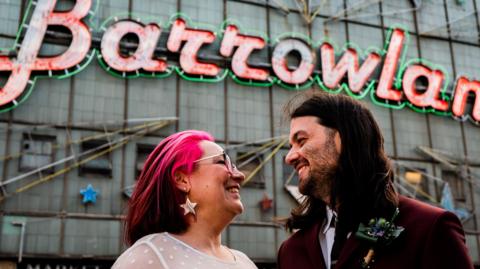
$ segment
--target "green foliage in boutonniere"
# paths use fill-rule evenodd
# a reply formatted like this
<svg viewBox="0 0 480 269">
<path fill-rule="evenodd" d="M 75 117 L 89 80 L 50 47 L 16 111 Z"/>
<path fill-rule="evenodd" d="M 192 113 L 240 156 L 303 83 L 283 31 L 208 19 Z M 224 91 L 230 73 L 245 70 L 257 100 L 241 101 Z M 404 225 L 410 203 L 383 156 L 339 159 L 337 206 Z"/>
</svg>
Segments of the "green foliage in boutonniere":
<svg viewBox="0 0 480 269">
<path fill-rule="evenodd" d="M 368 226 L 366 226 L 361 222 L 355 236 L 363 241 L 365 241 L 371 246 L 367 254 L 361 262 L 363 268 L 369 268 L 371 263 L 373 260 L 376 248 L 381 248 L 390 245 L 394 239 L 398 238 L 404 229 L 403 227 L 394 225 L 394 221 L 399 214 L 399 210 L 397 207 L 393 216 L 389 222 L 383 218 L 377 218 L 369 220 Z"/>
</svg>

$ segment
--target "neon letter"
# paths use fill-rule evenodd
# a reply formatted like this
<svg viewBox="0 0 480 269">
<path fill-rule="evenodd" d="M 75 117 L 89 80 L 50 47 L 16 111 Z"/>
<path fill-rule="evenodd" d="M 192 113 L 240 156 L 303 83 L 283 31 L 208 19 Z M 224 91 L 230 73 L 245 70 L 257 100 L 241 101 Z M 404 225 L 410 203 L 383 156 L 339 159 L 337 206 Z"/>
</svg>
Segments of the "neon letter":
<svg viewBox="0 0 480 269">
<path fill-rule="evenodd" d="M 351 91 L 358 94 L 360 92 L 380 61 L 380 56 L 374 53 L 370 53 L 359 69 L 357 52 L 354 49 L 348 48 L 335 66 L 335 57 L 333 45 L 324 42 L 321 47 L 322 75 L 322 79 L 325 86 L 331 89 L 337 88 L 341 79 L 347 72 L 348 76 L 348 85 Z"/>
<path fill-rule="evenodd" d="M 247 63 L 248 58 L 254 49 L 261 49 L 265 47 L 265 41 L 259 37 L 243 35 L 238 33 L 238 28 L 234 25 L 227 25 L 221 45 L 220 50 L 220 54 L 225 57 L 229 57 L 232 55 L 234 46 L 238 48 L 233 55 L 231 66 L 235 75 L 241 78 L 258 80 L 262 81 L 267 80 L 269 73 L 263 69 L 249 67 Z"/>
<path fill-rule="evenodd" d="M 388 100 L 396 101 L 400 101 L 402 97 L 402 93 L 399 91 L 391 89 L 398 63 L 402 51 L 403 43 L 405 36 L 405 32 L 400 29 L 394 29 L 392 33 L 384 63 L 383 67 L 377 88 L 376 93 L 377 97 Z"/>
<path fill-rule="evenodd" d="M 439 70 L 431 70 L 425 66 L 419 65 L 410 65 L 406 70 L 403 76 L 403 88 L 405 95 L 410 102 L 414 105 L 418 107 L 432 107 L 438 110 L 445 111 L 447 110 L 449 106 L 448 102 L 443 100 L 439 100 L 438 97 L 442 87 L 442 83 L 444 80 L 444 74 Z M 419 94 L 416 90 L 415 83 L 419 77 L 423 77 L 427 78 L 428 82 L 428 86 L 427 90 L 423 93 Z"/>
<path fill-rule="evenodd" d="M 457 80 L 457 84 L 455 88 L 454 97 L 452 108 L 453 116 L 465 119 L 466 117 L 463 116 L 469 93 L 472 92 L 475 94 L 475 101 L 472 109 L 471 116 L 474 121 L 480 122 L 480 81 L 470 81 L 465 77 L 461 77 Z"/>
<path fill-rule="evenodd" d="M 16 103 L 15 99 L 22 94 L 29 80 L 32 71 L 59 70 L 70 68 L 80 63 L 85 57 L 90 47 L 91 41 L 91 36 L 87 26 L 80 20 L 87 15 L 91 5 L 91 0 L 78 0 L 72 10 L 68 12 L 53 12 L 57 0 L 39 0 L 34 10 L 27 30 L 16 59 L 11 61 L 7 56 L 0 57 L 0 71 L 12 71 L 2 90 L 0 88 L 0 106 L 7 104 L 11 102 Z M 69 47 L 63 54 L 54 57 L 36 58 L 41 47 L 48 25 L 61 25 L 66 27 L 72 32 L 72 40 Z"/>
<path fill-rule="evenodd" d="M 180 65 L 185 72 L 189 74 L 201 75 L 216 76 L 220 71 L 219 67 L 213 64 L 197 62 L 197 54 L 202 45 L 205 44 L 212 43 L 215 39 L 215 35 L 213 32 L 205 30 L 187 29 L 185 21 L 182 19 L 176 19 L 173 24 L 171 30 L 167 43 L 167 48 L 173 52 L 179 52 L 182 41 L 187 41 L 180 53 Z"/>
<path fill-rule="evenodd" d="M 314 68 L 315 58 L 315 53 L 310 49 L 308 45 L 301 41 L 297 39 L 286 39 L 279 42 L 276 46 L 273 52 L 272 61 L 272 67 L 275 73 L 283 82 L 291 84 L 301 84 L 305 82 L 310 77 L 312 73 Z M 288 68 L 287 63 L 286 57 L 290 52 L 295 50 L 300 53 L 301 60 L 299 65 L 296 70 L 292 71 Z"/>
<path fill-rule="evenodd" d="M 161 33 L 161 30 L 159 26 L 154 24 L 143 26 L 138 23 L 131 21 L 121 21 L 110 26 L 105 32 L 102 38 L 101 49 L 102 57 L 109 66 L 116 70 L 126 72 L 136 71 L 141 68 L 147 71 L 154 72 L 164 72 L 168 66 L 164 60 L 152 59 L 156 45 Z M 133 33 L 137 35 L 139 39 L 138 47 L 133 55 L 125 57 L 120 54 L 120 41 L 127 33 Z"/>
</svg>

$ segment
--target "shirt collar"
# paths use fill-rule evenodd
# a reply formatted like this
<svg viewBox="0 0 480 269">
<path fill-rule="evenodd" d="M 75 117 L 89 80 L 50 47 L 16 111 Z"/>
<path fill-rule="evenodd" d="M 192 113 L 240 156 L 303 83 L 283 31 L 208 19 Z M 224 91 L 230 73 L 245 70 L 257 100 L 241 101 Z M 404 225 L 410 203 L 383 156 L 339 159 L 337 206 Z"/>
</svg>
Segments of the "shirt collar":
<svg viewBox="0 0 480 269">
<path fill-rule="evenodd" d="M 326 206 L 326 217 L 321 228 L 321 231 L 323 234 L 327 234 L 326 233 L 331 226 L 332 219 L 334 221 L 335 221 L 333 217 L 335 216 L 336 219 L 337 215 L 336 212 L 332 210 L 329 206 Z"/>
</svg>

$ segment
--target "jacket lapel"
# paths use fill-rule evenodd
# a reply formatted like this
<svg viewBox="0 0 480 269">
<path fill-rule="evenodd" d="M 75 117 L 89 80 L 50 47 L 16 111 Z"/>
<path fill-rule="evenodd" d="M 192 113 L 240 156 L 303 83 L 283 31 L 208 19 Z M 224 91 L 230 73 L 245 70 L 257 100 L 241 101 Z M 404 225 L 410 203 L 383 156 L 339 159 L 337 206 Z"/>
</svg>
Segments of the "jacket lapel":
<svg viewBox="0 0 480 269">
<path fill-rule="evenodd" d="M 319 238 L 318 236 L 320 231 L 321 223 L 317 223 L 311 228 L 313 229 L 307 229 L 306 231 L 305 238 L 304 242 L 308 242 L 308 244 L 306 244 L 306 250 L 311 263 L 313 265 L 312 269 L 313 268 L 327 269 L 325 265 L 325 263 L 320 245 Z"/>
<path fill-rule="evenodd" d="M 341 268 L 346 264 L 353 259 L 357 259 L 359 261 L 354 261 L 353 265 L 354 264 L 358 264 L 358 267 L 360 267 L 360 259 L 363 257 L 360 257 L 360 251 L 364 248 L 360 242 L 360 241 L 356 239 L 354 234 L 352 233 L 346 242 L 339 255 L 339 258 L 335 267 L 335 269 L 339 269 Z M 366 250 L 365 252 L 365 256 L 367 254 Z"/>
</svg>

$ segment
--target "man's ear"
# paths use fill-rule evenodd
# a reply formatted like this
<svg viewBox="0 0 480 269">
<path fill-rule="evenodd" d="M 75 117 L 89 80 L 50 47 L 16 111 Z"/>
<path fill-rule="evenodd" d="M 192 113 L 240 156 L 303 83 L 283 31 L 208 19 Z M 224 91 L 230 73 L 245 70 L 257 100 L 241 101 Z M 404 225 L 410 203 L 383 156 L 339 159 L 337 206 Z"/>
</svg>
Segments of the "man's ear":
<svg viewBox="0 0 480 269">
<path fill-rule="evenodd" d="M 174 177 L 176 187 L 182 191 L 189 193 L 191 187 L 188 176 L 182 172 L 178 171 L 174 174 L 175 179 Z"/>
<path fill-rule="evenodd" d="M 334 140 L 337 152 L 340 153 L 341 153 L 342 146 L 341 143 L 341 139 L 340 135 L 338 131 L 335 132 Z"/>
</svg>

